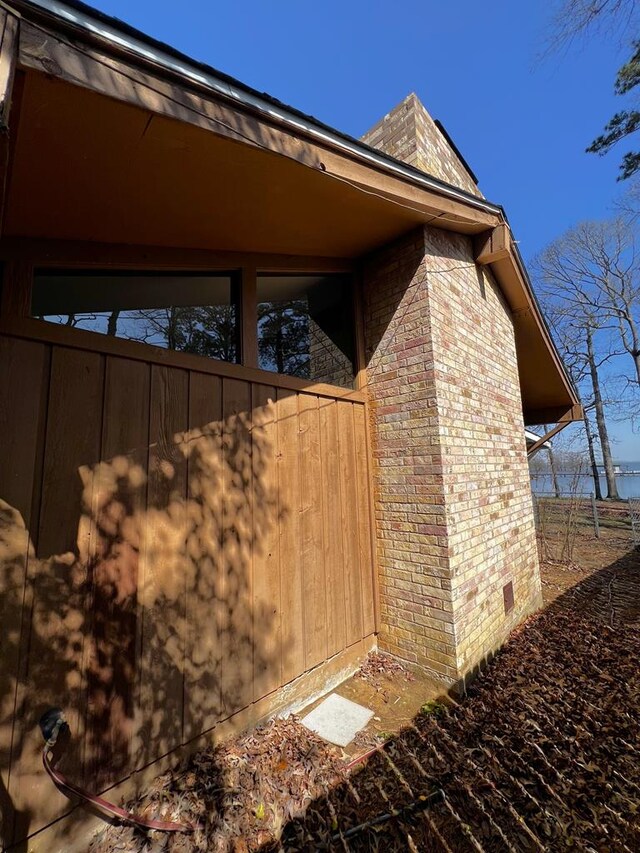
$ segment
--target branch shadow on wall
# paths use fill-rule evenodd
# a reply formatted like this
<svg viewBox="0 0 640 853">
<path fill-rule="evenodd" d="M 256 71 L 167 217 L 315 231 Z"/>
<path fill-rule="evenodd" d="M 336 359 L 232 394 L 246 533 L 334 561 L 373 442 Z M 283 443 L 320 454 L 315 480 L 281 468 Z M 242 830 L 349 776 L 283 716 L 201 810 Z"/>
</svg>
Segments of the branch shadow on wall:
<svg viewBox="0 0 640 853">
<path fill-rule="evenodd" d="M 77 471 L 77 494 L 59 494 L 59 500 L 79 506 L 75 550 L 51 556 L 39 553 L 18 509 L 0 500 L 0 582 L 2 589 L 3 642 L 0 675 L 0 799 L 2 844 L 26 850 L 25 837 L 70 810 L 73 805 L 57 792 L 40 764 L 43 741 L 37 725 L 40 715 L 51 706 L 63 707 L 72 731 L 71 744 L 59 767 L 71 780 L 97 793 L 200 735 L 281 683 L 280 601 L 255 600 L 252 581 L 253 558 L 260 556 L 266 534 L 288 511 L 279 503 L 275 478 L 267 472 L 276 457 L 260 411 L 274 406 L 270 399 L 264 406 L 173 435 L 156 446 L 128 450 Z"/>
</svg>

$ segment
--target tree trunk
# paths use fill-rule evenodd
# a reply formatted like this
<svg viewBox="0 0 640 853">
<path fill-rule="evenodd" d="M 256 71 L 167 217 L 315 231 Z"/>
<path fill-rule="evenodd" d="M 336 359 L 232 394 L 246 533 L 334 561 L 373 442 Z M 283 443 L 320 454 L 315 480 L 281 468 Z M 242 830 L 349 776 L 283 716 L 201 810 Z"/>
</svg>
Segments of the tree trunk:
<svg viewBox="0 0 640 853">
<path fill-rule="evenodd" d="M 549 461 L 552 481 L 553 489 L 556 498 L 560 498 L 561 494 L 557 474 L 555 463 L 555 457 L 553 451 L 551 447 L 548 448 L 549 457 Z"/>
<path fill-rule="evenodd" d="M 588 360 L 594 395 L 594 406 L 598 431 L 602 453 L 607 485 L 607 498 L 619 500 L 606 422 L 598 373 L 595 361 L 595 356 L 593 346 L 593 332 L 590 326 L 587 326 L 586 335 Z"/>
<path fill-rule="evenodd" d="M 284 363 L 283 340 L 281 318 L 279 318 L 276 334 L 276 343 L 275 347 L 276 351 L 276 367 L 277 373 L 282 374 L 284 373 Z"/>
<path fill-rule="evenodd" d="M 622 336 L 625 347 L 629 352 L 633 360 L 638 384 L 640 385 L 640 336 L 637 325 L 633 316 L 631 303 L 627 305 L 628 311 L 628 320 L 631 336 L 631 346 L 626 346 L 627 340 L 625 335 Z"/>
<path fill-rule="evenodd" d="M 547 449 L 553 490 L 556 498 L 560 498 L 561 494 L 558 479 L 555 461 L 555 456 L 551 445 L 550 443 Z M 544 424 L 544 432 L 549 433 L 549 426 Z"/>
<path fill-rule="evenodd" d="M 112 336 L 116 336 L 117 330 L 117 323 L 120 312 L 119 310 L 115 310 L 110 313 L 108 320 L 107 329 L 107 335 Z"/>
<path fill-rule="evenodd" d="M 177 315 L 177 308 L 172 306 L 169 310 L 168 322 L 166 334 L 167 344 L 167 348 L 171 350 L 176 350 L 176 337 Z"/>
<path fill-rule="evenodd" d="M 597 500 L 602 500 L 602 493 L 600 483 L 600 477 L 595 456 L 593 437 L 591 431 L 591 426 L 586 412 L 584 415 L 584 421 L 587 440 L 589 457 L 591 470 L 594 483 L 594 492 Z"/>
</svg>

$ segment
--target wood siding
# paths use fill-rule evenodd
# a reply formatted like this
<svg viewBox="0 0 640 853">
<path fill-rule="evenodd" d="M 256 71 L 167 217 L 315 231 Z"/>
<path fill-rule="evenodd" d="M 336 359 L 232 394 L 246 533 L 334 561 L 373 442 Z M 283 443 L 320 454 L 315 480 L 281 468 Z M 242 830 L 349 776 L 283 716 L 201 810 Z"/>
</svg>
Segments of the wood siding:
<svg viewBox="0 0 640 853">
<path fill-rule="evenodd" d="M 0 615 L 3 620 L 0 679 L 0 757 L 3 818 L 15 821 L 11 834 L 17 839 L 47 824 L 71 807 L 41 771 L 38 717 L 47 706 L 62 706 L 70 722 L 73 740 L 63 770 L 76 780 L 101 789 L 172 750 L 374 631 L 371 537 L 364 404 L 358 401 L 293 389 L 276 375 L 238 370 L 195 369 L 123 357 L 113 353 L 0 335 Z"/>
</svg>

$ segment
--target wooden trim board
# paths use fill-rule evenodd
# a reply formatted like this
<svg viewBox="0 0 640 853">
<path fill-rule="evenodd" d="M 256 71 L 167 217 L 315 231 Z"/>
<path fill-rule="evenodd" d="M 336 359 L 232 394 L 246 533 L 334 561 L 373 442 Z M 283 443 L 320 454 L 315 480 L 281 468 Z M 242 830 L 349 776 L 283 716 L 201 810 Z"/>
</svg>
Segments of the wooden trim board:
<svg viewBox="0 0 640 853">
<path fill-rule="evenodd" d="M 312 394 L 364 404 L 365 396 L 363 392 L 283 375 L 255 368 L 228 363 L 185 353 L 166 350 L 143 343 L 116 338 L 84 330 L 72 329 L 32 318 L 1 317 L 0 322 L 0 333 L 8 336 L 55 344 L 92 352 L 119 356 L 162 366 L 180 368 Z"/>
<path fill-rule="evenodd" d="M 197 270 L 235 270 L 247 266 L 253 266 L 259 273 L 347 273 L 355 268 L 356 262 L 347 258 L 261 253 L 218 251 L 190 248 L 115 244 L 95 242 L 56 240 L 13 237 L 5 237 L 0 242 L 0 257 L 4 260 L 16 260 L 30 259 L 34 266 L 50 267 L 91 268 L 113 267 L 122 269 Z"/>
<path fill-rule="evenodd" d="M 14 77 L 17 64 L 18 50 L 19 18 L 5 9 L 0 9 L 0 130 L 6 130 L 8 125 Z"/>
</svg>

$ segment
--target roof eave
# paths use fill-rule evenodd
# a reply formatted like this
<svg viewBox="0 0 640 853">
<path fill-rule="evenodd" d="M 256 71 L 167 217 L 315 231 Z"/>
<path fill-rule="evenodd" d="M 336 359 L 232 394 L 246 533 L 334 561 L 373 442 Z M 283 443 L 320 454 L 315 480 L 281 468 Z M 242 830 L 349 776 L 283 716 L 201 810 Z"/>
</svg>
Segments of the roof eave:
<svg viewBox="0 0 640 853">
<path fill-rule="evenodd" d="M 106 15 L 76 0 L 16 0 L 15 9 L 35 12 L 49 22 L 98 42 L 147 65 L 152 65 L 159 71 L 177 77 L 190 86 L 206 90 L 216 96 L 260 115 L 269 121 L 280 123 L 300 134 L 337 149 L 351 157 L 355 157 L 378 169 L 382 169 L 413 183 L 482 211 L 496 215 L 502 211 L 500 206 L 431 176 L 368 145 L 360 140 L 343 133 L 306 114 L 248 86 L 233 78 L 203 63 L 199 63 L 171 47 L 150 37 L 115 18 Z"/>
<path fill-rule="evenodd" d="M 485 229 L 485 235 L 498 233 L 502 229 L 508 236 L 500 261 L 507 260 L 509 282 L 504 281 L 505 264 L 485 260 L 477 253 L 477 263 L 491 263 L 496 279 L 512 308 L 525 305 L 535 318 L 536 324 L 565 388 L 558 411 L 566 404 L 564 417 L 579 418 L 579 406 L 576 394 L 555 347 L 533 292 L 516 244 L 513 240 L 503 208 L 436 179 L 281 103 L 203 65 L 125 25 L 74 0 L 16 0 L 16 6 L 35 25 L 41 24 L 91 45 L 97 45 L 109 55 L 123 56 L 135 66 L 150 70 L 160 79 L 180 80 L 186 90 L 204 92 L 210 101 L 225 102 L 237 111 L 259 116 L 268 126 L 285 128 L 289 135 L 311 141 L 318 162 L 304 164 L 325 169 L 324 159 L 332 150 L 334 163 L 342 157 L 344 162 L 359 164 L 359 177 L 354 183 L 366 192 L 375 191 L 393 201 L 406 200 L 409 186 L 413 195 L 409 202 L 415 204 L 420 192 L 424 192 L 425 221 L 456 230 L 456 215 L 447 212 L 447 204 L 465 212 L 463 221 L 474 223 L 476 232 Z M 388 191 L 380 188 L 380 178 L 371 181 L 376 172 L 401 181 Z M 25 57 L 35 69 L 51 72 L 45 57 L 39 68 L 40 57 Z M 432 217 L 428 206 L 438 204 L 437 198 L 442 199 L 442 208 Z M 509 296 L 509 288 L 518 290 L 515 300 Z"/>
</svg>

